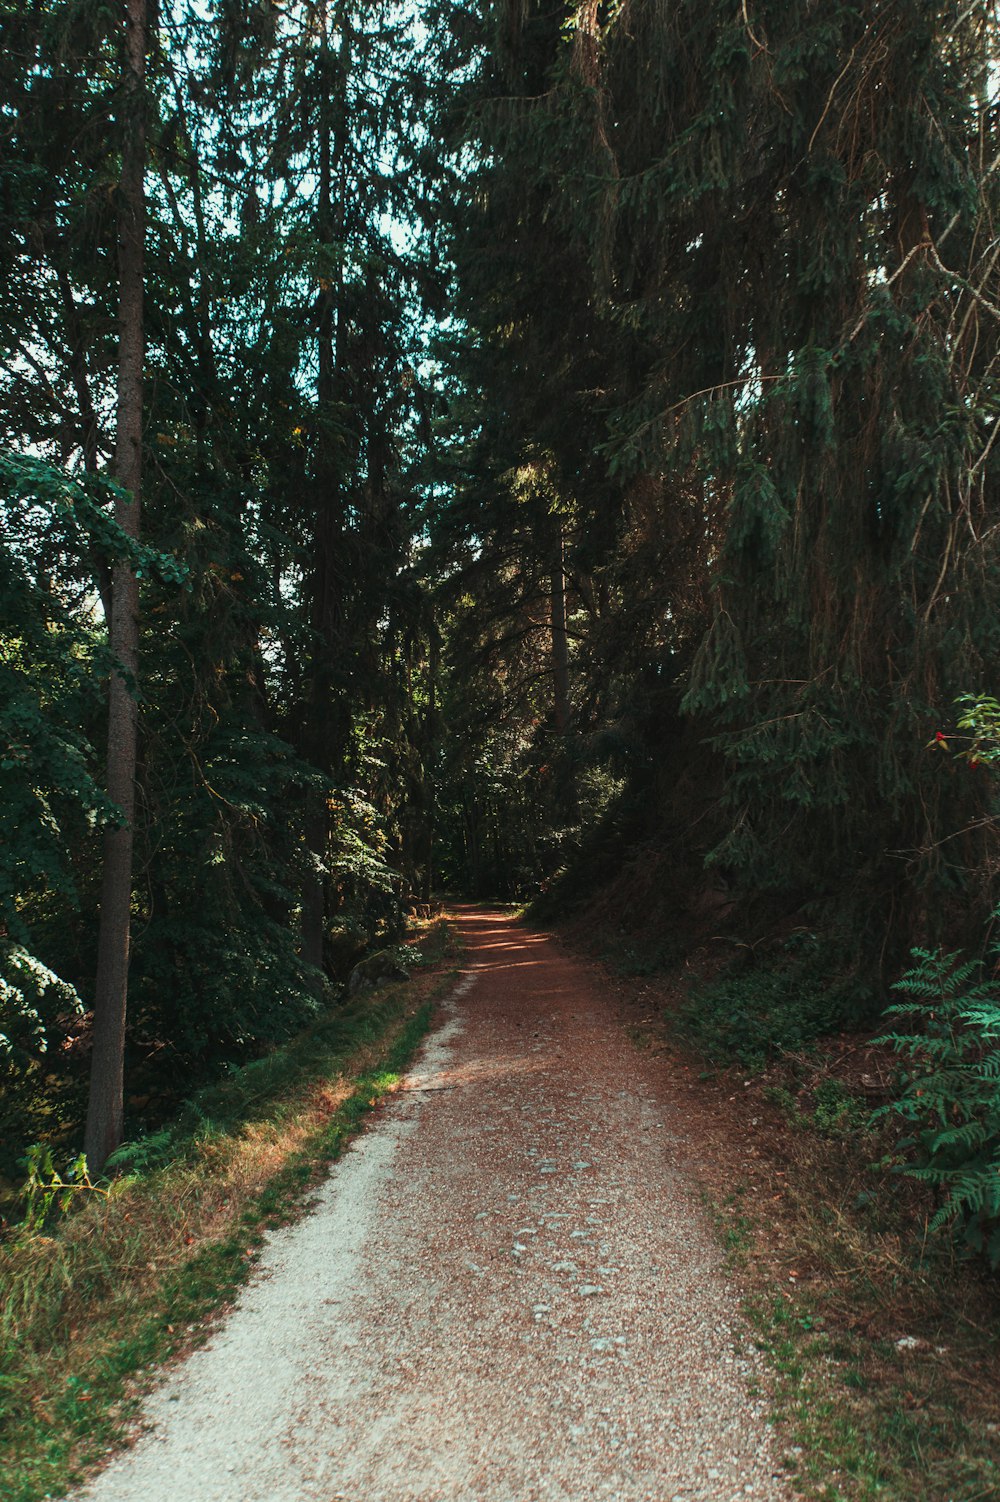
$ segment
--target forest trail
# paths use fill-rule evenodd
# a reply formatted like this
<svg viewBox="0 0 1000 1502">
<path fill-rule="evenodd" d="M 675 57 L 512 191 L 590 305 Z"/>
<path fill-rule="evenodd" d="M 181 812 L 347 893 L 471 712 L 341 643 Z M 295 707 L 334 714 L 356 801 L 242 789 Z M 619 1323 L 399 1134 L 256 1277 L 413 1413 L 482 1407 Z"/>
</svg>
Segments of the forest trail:
<svg viewBox="0 0 1000 1502">
<path fill-rule="evenodd" d="M 683 1164 L 683 1124 L 655 1062 L 634 1049 L 589 969 L 505 914 L 465 908 L 458 920 L 468 947 L 464 972 L 445 1019 L 397 1094 L 334 1169 L 307 1217 L 270 1237 L 255 1280 L 209 1342 L 168 1375 L 146 1404 L 147 1432 L 79 1495 L 93 1502 L 586 1502 L 600 1497 L 636 1502 L 788 1498 L 761 1399 L 751 1395 L 758 1372 L 752 1351 L 740 1350 L 737 1302 Z"/>
</svg>

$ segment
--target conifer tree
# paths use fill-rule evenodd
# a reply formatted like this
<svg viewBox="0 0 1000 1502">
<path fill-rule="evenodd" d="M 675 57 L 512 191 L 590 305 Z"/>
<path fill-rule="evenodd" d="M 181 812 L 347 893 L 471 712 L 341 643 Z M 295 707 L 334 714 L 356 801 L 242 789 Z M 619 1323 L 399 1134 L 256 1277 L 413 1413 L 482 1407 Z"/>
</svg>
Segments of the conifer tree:
<svg viewBox="0 0 1000 1502">
<path fill-rule="evenodd" d="M 133 869 L 139 626 L 138 580 L 131 559 L 118 561 L 113 571 L 110 646 L 114 660 L 110 691 L 107 773 L 107 793 L 120 811 L 121 822 L 105 832 L 90 1091 L 84 1148 L 92 1171 L 99 1171 L 122 1139 L 125 1032 L 128 991 Z M 150 43 L 146 0 L 127 0 L 120 97 L 121 175 L 118 190 L 119 278 L 119 335 L 115 470 L 121 498 L 116 503 L 116 520 L 130 540 L 138 541 L 142 478 L 143 414 L 146 121 L 146 58 Z"/>
<path fill-rule="evenodd" d="M 45 481 L 14 550 L 18 591 L 0 626 L 16 689 L 53 657 L 48 622 L 63 622 L 67 678 L 79 689 L 84 661 L 108 667 L 95 591 L 105 594 L 116 558 L 142 565 L 142 689 L 139 718 L 127 1071 L 148 1119 L 193 1078 L 284 1038 L 327 998 L 299 954 L 302 895 L 314 877 L 306 815 L 317 790 L 328 820 L 322 851 L 328 965 L 339 980 L 367 942 L 385 936 L 394 920 L 403 879 L 426 885 L 428 610 L 409 555 L 417 503 L 405 475 L 422 448 L 407 356 L 417 322 L 411 258 L 385 230 L 407 223 L 408 17 L 389 8 L 359 25 L 358 64 L 342 89 L 337 59 L 339 7 L 329 6 L 331 134 L 318 131 L 315 4 L 275 11 L 238 3 L 221 8 L 216 28 L 182 5 L 163 13 L 146 87 L 153 145 L 146 174 L 143 526 L 157 553 L 177 556 L 174 572 L 122 546 L 118 532 L 63 524 L 57 498 L 85 493 L 67 482 Z M 98 477 L 113 460 L 117 289 L 114 269 L 119 135 L 107 127 L 117 95 L 117 15 L 76 4 L 3 14 L 9 94 L 0 241 L 6 271 L 1 383 L 5 443 Z M 100 825 L 119 814 L 94 794 L 93 773 L 107 728 L 90 698 L 61 688 L 39 700 L 52 745 L 78 753 L 89 777 L 52 789 L 51 809 L 67 810 L 57 847 L 15 862 L 18 942 L 90 1000 Z M 341 534 L 332 555 L 339 616 L 323 641 L 316 632 L 316 526 L 332 515 Z M 323 139 L 330 149 L 332 221 L 318 223 L 316 170 Z M 335 359 L 326 361 L 320 402 L 318 348 L 332 328 Z M 309 711 L 317 701 L 337 733 L 319 737 Z M 332 181 L 338 127 L 346 145 L 342 180 Z M 84 706 L 84 724 L 61 724 L 71 706 Z M 5 469 L 5 513 L 19 515 Z"/>
<path fill-rule="evenodd" d="M 996 677 L 991 341 L 992 230 L 996 189 L 988 59 L 996 46 L 993 5 L 759 3 L 753 7 L 634 0 L 618 7 L 502 5 L 475 39 L 459 139 L 476 164 L 452 220 L 460 297 L 479 339 L 475 383 L 503 393 L 504 447 L 524 450 L 542 434 L 579 509 L 584 578 L 600 578 L 614 620 L 577 649 L 578 669 L 595 685 L 616 675 L 604 645 L 615 641 L 620 686 L 634 706 L 643 682 L 660 684 L 641 721 L 649 750 L 675 721 L 680 697 L 728 766 L 712 859 L 746 889 L 772 889 L 785 903 L 863 900 L 849 930 L 882 953 L 928 919 L 927 890 L 943 922 L 986 909 L 992 859 L 983 785 L 948 776 L 923 748 L 962 686 Z M 655 609 L 660 625 L 633 636 L 648 652 L 620 651 L 634 600 Z M 966 893 L 948 917 L 948 891 Z"/>
</svg>

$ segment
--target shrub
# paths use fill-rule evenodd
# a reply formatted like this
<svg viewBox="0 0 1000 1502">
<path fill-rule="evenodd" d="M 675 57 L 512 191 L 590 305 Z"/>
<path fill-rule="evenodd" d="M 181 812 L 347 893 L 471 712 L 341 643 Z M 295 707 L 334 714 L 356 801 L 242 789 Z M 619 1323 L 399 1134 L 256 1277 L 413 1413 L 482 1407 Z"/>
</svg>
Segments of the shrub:
<svg viewBox="0 0 1000 1502">
<path fill-rule="evenodd" d="M 907 998 L 887 1010 L 909 1029 L 891 1032 L 878 1041 L 891 1045 L 904 1062 L 898 1097 L 875 1113 L 875 1119 L 894 1116 L 911 1126 L 896 1146 L 908 1158 L 901 1171 L 936 1187 L 944 1198 L 930 1225 L 936 1230 L 951 1226 L 972 1251 L 985 1254 L 994 1267 L 1000 1266 L 1000 1002 L 995 981 L 984 975 L 981 964 L 952 953 L 915 949 L 913 966 L 893 988 Z"/>
<path fill-rule="evenodd" d="M 806 1050 L 819 1038 L 858 1018 L 869 1006 L 869 995 L 845 969 L 843 949 L 833 940 L 821 940 L 812 932 L 798 932 L 787 939 L 761 963 L 750 968 L 728 969 L 716 979 L 695 990 L 679 1016 L 680 1029 L 695 1046 L 713 1060 L 738 1063 L 751 1070 L 760 1069 L 777 1056 Z"/>
<path fill-rule="evenodd" d="M 20 945 L 0 941 L 0 1177 L 15 1177 L 24 1143 L 44 1131 L 58 1138 L 71 1084 L 64 1075 L 58 1089 L 48 1079 L 59 1067 L 59 1055 L 70 1027 L 84 1009 L 76 990 Z"/>
<path fill-rule="evenodd" d="M 760 969 L 741 973 L 729 973 L 695 992 L 680 1014 L 681 1030 L 713 1060 L 737 1062 L 750 1069 L 761 1069 L 777 1054 L 801 1050 L 828 1029 L 823 991 L 797 983 L 781 970 Z"/>
</svg>

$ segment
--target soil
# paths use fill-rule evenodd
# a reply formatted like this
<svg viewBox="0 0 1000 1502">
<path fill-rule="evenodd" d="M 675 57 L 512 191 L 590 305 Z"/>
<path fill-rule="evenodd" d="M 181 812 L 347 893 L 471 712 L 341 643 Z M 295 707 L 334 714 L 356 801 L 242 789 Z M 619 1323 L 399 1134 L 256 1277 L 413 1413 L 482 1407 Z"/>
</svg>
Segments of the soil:
<svg viewBox="0 0 1000 1502">
<path fill-rule="evenodd" d="M 255 1281 L 209 1343 L 171 1372 L 146 1404 L 146 1433 L 81 1494 L 92 1502 L 458 1502 L 577 1502 L 598 1497 L 633 1502 L 730 1502 L 747 1497 L 784 1502 L 792 1496 L 768 1416 L 766 1379 L 700 1197 L 699 1173 L 714 1139 L 706 1123 L 694 1118 L 683 1065 L 636 1048 L 622 1024 L 620 1000 L 587 964 L 506 914 L 465 908 L 457 920 L 468 949 L 464 977 L 417 1066 L 331 1174 L 307 1217 L 270 1237 Z M 751 1177 L 759 1154 L 744 1120 L 739 1148 Z"/>
</svg>

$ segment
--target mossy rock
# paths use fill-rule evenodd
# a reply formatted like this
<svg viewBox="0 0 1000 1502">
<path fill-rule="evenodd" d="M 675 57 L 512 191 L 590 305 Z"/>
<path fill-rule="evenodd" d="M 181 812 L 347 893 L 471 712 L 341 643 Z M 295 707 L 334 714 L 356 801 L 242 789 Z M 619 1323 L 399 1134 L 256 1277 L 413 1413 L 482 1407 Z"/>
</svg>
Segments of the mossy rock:
<svg viewBox="0 0 1000 1502">
<path fill-rule="evenodd" d="M 365 957 L 352 969 L 348 981 L 348 995 L 352 997 L 364 989 L 377 987 L 388 983 L 406 981 L 409 977 L 409 971 L 402 965 L 394 952 L 387 950 L 381 950 Z"/>
</svg>

